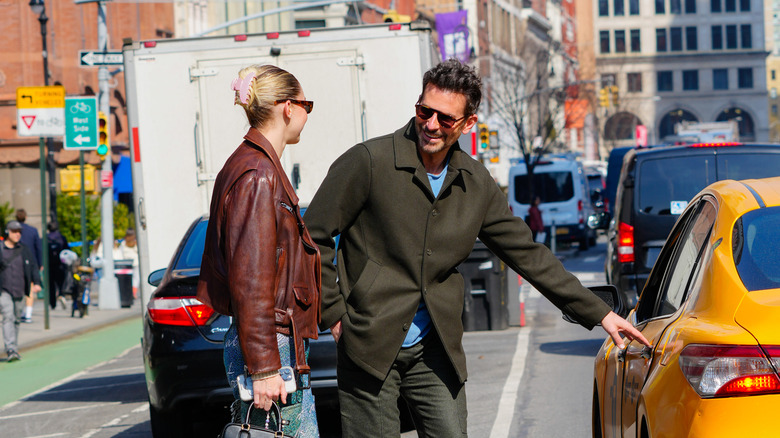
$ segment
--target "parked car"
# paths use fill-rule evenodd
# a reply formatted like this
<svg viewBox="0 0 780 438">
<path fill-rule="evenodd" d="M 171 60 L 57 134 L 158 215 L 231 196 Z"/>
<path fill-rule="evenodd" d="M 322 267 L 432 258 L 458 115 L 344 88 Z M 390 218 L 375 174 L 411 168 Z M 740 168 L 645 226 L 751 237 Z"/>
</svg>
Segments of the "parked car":
<svg viewBox="0 0 780 438">
<path fill-rule="evenodd" d="M 616 285 L 633 307 L 665 240 L 677 219 L 693 196 L 711 183 L 719 180 L 757 178 L 780 176 L 780 145 L 751 145 L 736 143 L 715 143 L 645 149 L 631 149 L 625 154 L 618 184 L 615 205 L 614 217 L 607 232 L 608 240 L 605 268 L 607 283 Z"/>
<path fill-rule="evenodd" d="M 653 345 L 647 348 L 634 340 L 619 350 L 608 336 L 595 359 L 593 394 L 593 437 L 762 437 L 776 436 L 776 413 L 780 407 L 780 331 L 776 328 L 780 317 L 780 263 L 777 256 L 780 245 L 780 178 L 720 182 L 709 186 L 690 201 L 672 229 L 649 276 L 638 303 L 628 318 Z"/>
<path fill-rule="evenodd" d="M 579 242 L 579 250 L 584 250 L 595 243 L 597 233 L 586 225 L 587 219 L 594 212 L 590 199 L 587 179 L 581 162 L 572 159 L 545 157 L 534 166 L 533 175 L 533 189 L 524 161 L 511 167 L 509 173 L 508 200 L 514 215 L 525 218 L 534 194 L 541 198 L 540 208 L 547 235 L 552 239 L 551 228 L 555 225 L 557 242 Z"/>
<path fill-rule="evenodd" d="M 228 409 L 234 398 L 226 378 L 223 360 L 223 339 L 231 323 L 231 318 L 217 313 L 195 298 L 205 240 L 208 217 L 204 216 L 194 221 L 181 241 L 167 268 L 153 272 L 149 277 L 149 282 L 158 288 L 151 295 L 144 317 L 142 347 L 146 381 L 148 391 L 152 432 L 155 437 L 191 436 L 193 420 L 205 414 L 212 416 L 214 412 L 224 412 L 224 424 L 229 420 Z M 337 404 L 336 365 L 336 345 L 329 332 L 320 332 L 319 339 L 310 341 L 309 364 L 311 368 L 311 384 L 318 407 Z"/>
</svg>

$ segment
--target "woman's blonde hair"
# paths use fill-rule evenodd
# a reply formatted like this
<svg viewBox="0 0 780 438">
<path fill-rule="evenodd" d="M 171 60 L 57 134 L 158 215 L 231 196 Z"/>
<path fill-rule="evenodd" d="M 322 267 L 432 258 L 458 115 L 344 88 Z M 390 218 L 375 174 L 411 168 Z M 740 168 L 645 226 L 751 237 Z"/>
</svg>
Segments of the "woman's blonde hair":
<svg viewBox="0 0 780 438">
<path fill-rule="evenodd" d="M 235 92 L 235 103 L 242 106 L 246 113 L 250 125 L 256 128 L 260 128 L 270 119 L 275 100 L 295 99 L 301 91 L 300 83 L 292 74 L 278 67 L 271 65 L 252 65 L 239 70 L 238 77 L 243 80 L 247 75 L 254 74 L 254 78 L 249 87 L 248 100 L 242 104 L 239 90 Z"/>
</svg>

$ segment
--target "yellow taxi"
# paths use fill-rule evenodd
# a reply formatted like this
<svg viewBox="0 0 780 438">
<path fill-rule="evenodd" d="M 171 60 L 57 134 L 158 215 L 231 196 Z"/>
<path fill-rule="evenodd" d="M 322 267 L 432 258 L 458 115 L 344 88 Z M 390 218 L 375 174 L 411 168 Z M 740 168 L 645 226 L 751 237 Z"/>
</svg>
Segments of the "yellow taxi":
<svg viewBox="0 0 780 438">
<path fill-rule="evenodd" d="M 650 438 L 673 437 L 779 437 L 778 418 L 780 411 L 780 230 L 780 177 L 759 180 L 721 181 L 709 186 L 690 201 L 669 235 L 635 307 L 627 317 L 652 344 L 652 349 L 633 341 L 621 350 L 607 337 L 595 360 L 593 406 L 593 437 L 615 437 Z"/>
</svg>

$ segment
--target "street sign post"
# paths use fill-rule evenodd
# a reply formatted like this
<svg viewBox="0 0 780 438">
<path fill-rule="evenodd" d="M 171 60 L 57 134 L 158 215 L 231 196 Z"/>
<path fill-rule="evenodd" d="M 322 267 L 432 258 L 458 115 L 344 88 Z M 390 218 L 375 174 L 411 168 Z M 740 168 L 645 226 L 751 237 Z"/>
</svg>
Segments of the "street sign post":
<svg viewBox="0 0 780 438">
<path fill-rule="evenodd" d="M 65 99 L 65 136 L 63 145 L 64 149 L 83 150 L 92 150 L 97 149 L 99 144 L 98 133 L 97 99 L 93 96 L 88 97 L 69 97 Z"/>
<path fill-rule="evenodd" d="M 109 51 L 105 52 L 91 51 L 79 51 L 80 66 L 93 66 L 116 65 L 123 65 L 123 53 L 120 51 Z"/>
<path fill-rule="evenodd" d="M 17 97 L 16 101 L 17 111 L 17 135 L 24 137 L 51 137 L 64 135 L 64 109 L 65 91 L 63 86 L 39 86 L 37 87 L 18 87 L 16 91 Z"/>
</svg>

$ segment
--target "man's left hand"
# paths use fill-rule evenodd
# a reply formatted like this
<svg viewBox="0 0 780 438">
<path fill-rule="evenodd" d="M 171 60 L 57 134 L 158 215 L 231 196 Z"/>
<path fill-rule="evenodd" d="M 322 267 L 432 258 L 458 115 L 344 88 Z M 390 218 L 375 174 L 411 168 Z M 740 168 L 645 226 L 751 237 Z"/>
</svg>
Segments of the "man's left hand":
<svg viewBox="0 0 780 438">
<path fill-rule="evenodd" d="M 621 349 L 625 349 L 625 343 L 623 339 L 620 335 L 623 334 L 629 341 L 636 340 L 646 346 L 651 347 L 651 345 L 647 339 L 630 323 L 618 315 L 611 311 L 602 319 L 601 324 L 602 328 L 611 336 L 615 344 Z"/>
<path fill-rule="evenodd" d="M 42 287 L 38 285 L 34 284 L 33 284 L 31 288 L 31 293 L 36 293 L 42 290 Z"/>
</svg>

